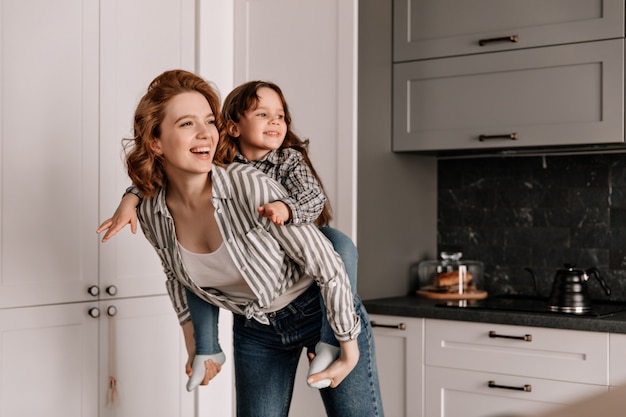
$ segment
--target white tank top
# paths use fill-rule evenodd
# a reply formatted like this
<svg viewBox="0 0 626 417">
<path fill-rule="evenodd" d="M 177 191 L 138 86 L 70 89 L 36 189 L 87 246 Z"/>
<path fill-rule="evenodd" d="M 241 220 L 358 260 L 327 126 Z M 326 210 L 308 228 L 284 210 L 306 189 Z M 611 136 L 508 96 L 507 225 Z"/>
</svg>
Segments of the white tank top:
<svg viewBox="0 0 626 417">
<path fill-rule="evenodd" d="M 179 244 L 183 264 L 192 280 L 200 287 L 204 288 L 208 287 L 213 288 L 223 293 L 236 302 L 243 302 L 257 299 L 234 263 L 223 241 L 218 249 L 210 253 L 192 253 Z M 262 311 L 271 312 L 279 310 L 286 306 L 304 292 L 314 282 L 311 277 L 305 276 L 284 293 L 275 299 L 273 303 Z"/>
</svg>

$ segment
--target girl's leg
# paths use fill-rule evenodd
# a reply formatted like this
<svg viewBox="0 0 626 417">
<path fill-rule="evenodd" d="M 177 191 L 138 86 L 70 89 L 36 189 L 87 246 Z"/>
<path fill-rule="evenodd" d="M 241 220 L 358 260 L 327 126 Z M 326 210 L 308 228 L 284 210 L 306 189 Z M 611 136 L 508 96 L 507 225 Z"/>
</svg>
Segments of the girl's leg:
<svg viewBox="0 0 626 417">
<path fill-rule="evenodd" d="M 287 417 L 292 397 L 295 375 L 303 347 L 312 348 L 319 339 L 319 326 L 321 315 L 319 304 L 319 291 L 316 285 L 312 285 L 308 290 L 286 307 L 277 312 L 268 314 L 269 326 L 240 315 L 234 315 L 234 333 L 235 381 L 236 391 L 237 417 Z"/>
<path fill-rule="evenodd" d="M 361 332 L 358 337 L 360 356 L 357 365 L 337 388 L 320 390 L 325 406 L 328 417 L 343 417 L 384 416 L 380 391 L 373 335 L 368 315 L 358 296 L 354 296 L 357 313 L 361 320 Z"/>
<path fill-rule="evenodd" d="M 192 374 L 189 379 L 187 385 L 187 390 L 191 391 L 197 387 L 203 380 L 206 372 L 205 362 L 209 359 L 222 366 L 225 361 L 225 356 L 219 344 L 218 337 L 218 324 L 219 308 L 201 299 L 191 291 L 186 290 L 187 301 L 194 329 L 194 333 L 196 353 L 192 365 Z"/>
<path fill-rule="evenodd" d="M 334 335 L 327 318 L 325 306 L 322 298 L 320 297 L 321 308 L 323 313 L 320 341 L 315 350 L 316 355 L 314 359 L 311 363 L 307 377 L 313 374 L 321 372 L 337 359 L 340 353 L 339 344 Z M 349 279 L 353 294 L 356 294 L 356 287 L 358 256 L 358 252 L 352 240 L 342 232 L 337 229 L 327 226 L 323 226 L 319 229 L 332 243 L 335 251 L 341 256 Z M 323 380 L 309 386 L 316 388 L 327 388 L 330 384 L 330 380 Z"/>
</svg>

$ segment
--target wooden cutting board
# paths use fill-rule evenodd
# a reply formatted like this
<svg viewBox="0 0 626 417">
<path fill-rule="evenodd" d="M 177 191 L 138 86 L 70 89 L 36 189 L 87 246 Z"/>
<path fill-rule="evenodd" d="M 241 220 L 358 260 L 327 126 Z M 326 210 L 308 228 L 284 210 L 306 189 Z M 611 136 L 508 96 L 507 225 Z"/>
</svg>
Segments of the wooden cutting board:
<svg viewBox="0 0 626 417">
<path fill-rule="evenodd" d="M 472 286 L 469 286 L 461 295 L 457 292 L 448 292 L 433 286 L 425 286 L 416 291 L 417 295 L 425 298 L 441 300 L 478 300 L 486 298 L 488 294 L 485 290 L 479 290 Z"/>
</svg>

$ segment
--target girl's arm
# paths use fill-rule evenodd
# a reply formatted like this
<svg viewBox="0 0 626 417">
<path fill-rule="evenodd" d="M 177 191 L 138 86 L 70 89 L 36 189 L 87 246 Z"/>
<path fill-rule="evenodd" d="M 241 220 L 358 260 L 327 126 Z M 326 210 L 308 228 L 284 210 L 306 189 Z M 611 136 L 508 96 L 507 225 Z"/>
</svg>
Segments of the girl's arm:
<svg viewBox="0 0 626 417">
<path fill-rule="evenodd" d="M 132 234 L 135 234 L 137 230 L 137 217 L 136 208 L 141 201 L 138 195 L 134 193 L 133 187 L 130 187 L 124 195 L 113 216 L 102 223 L 96 231 L 98 234 L 106 230 L 106 232 L 101 241 L 105 242 L 115 235 L 120 230 L 128 224 L 130 224 Z"/>
<path fill-rule="evenodd" d="M 288 197 L 279 200 L 288 206 L 291 216 L 289 220 L 295 224 L 308 224 L 312 223 L 319 217 L 323 210 L 326 198 L 322 187 L 310 168 L 303 159 L 302 155 L 298 152 L 291 149 L 282 164 L 278 178 L 274 178 L 287 190 Z"/>
</svg>

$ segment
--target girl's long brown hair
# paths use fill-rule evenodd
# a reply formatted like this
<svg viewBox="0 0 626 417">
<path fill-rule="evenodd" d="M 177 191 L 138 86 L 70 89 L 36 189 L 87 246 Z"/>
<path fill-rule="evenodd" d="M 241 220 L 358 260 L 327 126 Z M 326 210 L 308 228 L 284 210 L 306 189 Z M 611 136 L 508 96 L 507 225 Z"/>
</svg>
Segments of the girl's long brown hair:
<svg viewBox="0 0 626 417">
<path fill-rule="evenodd" d="M 172 98 L 182 93 L 189 92 L 198 92 L 206 98 L 214 114 L 216 126 L 219 133 L 221 142 L 224 135 L 224 121 L 221 115 L 219 95 L 214 87 L 202 78 L 190 72 L 183 70 L 168 70 L 156 77 L 150 84 L 145 94 L 141 99 L 136 109 L 134 117 L 134 138 L 124 139 L 124 148 L 126 152 L 126 162 L 128 174 L 133 183 L 144 197 L 152 197 L 165 185 L 167 181 L 162 162 L 162 157 L 155 154 L 151 147 L 151 143 L 160 137 L 161 133 L 160 127 L 165 115 L 165 109 Z M 214 162 L 219 165 L 219 161 Z"/>
<path fill-rule="evenodd" d="M 284 118 L 287 128 L 287 133 L 279 149 L 292 148 L 302 153 L 304 160 L 326 194 L 321 179 L 314 168 L 308 154 L 309 141 L 301 139 L 292 129 L 291 122 L 291 117 L 285 97 L 278 85 L 265 81 L 250 81 L 235 88 L 225 99 L 222 110 L 225 126 L 231 121 L 237 124 L 247 111 L 257 107 L 259 98 L 257 92 L 262 87 L 268 88 L 276 92 L 280 98 L 285 113 Z M 216 151 L 215 160 L 223 164 L 227 164 L 233 162 L 239 150 L 239 139 L 226 132 Z M 331 208 L 327 198 L 323 210 L 314 223 L 319 226 L 328 224 L 332 218 Z"/>
</svg>

